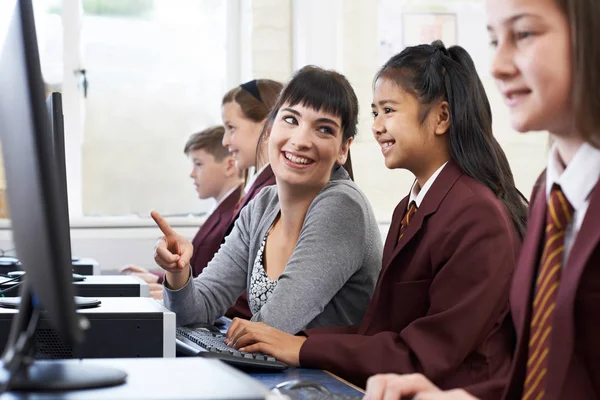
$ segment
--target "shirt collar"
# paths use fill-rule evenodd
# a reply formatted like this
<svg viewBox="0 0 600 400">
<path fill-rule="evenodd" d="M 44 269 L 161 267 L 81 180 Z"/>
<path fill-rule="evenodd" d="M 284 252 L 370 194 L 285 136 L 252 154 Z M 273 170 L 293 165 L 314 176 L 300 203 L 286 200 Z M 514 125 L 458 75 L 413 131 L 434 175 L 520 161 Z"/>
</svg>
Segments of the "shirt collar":
<svg viewBox="0 0 600 400">
<path fill-rule="evenodd" d="M 568 166 L 564 167 L 559 155 L 555 144 L 550 151 L 546 176 L 546 196 L 549 197 L 552 186 L 556 183 L 560 186 L 565 196 L 576 211 L 584 207 L 593 189 L 600 178 L 600 150 L 595 148 L 588 143 L 584 143 L 577 151 Z"/>
<path fill-rule="evenodd" d="M 232 195 L 235 190 L 238 189 L 239 185 L 237 186 L 235 186 L 228 191 L 219 201 L 215 202 L 213 206 L 211 207 L 207 213 L 207 215 L 211 215 L 230 195 Z"/>
<path fill-rule="evenodd" d="M 445 166 L 446 166 L 447 162 L 440 167 L 436 170 L 419 191 L 418 181 L 416 179 L 412 186 L 409 198 L 408 207 L 414 201 L 419 208 L 426 194 L 434 182 Z"/>
<path fill-rule="evenodd" d="M 247 194 L 250 189 L 256 180 L 260 175 L 270 164 L 271 163 L 268 163 L 261 167 L 261 169 L 255 172 L 244 188 L 244 195 Z"/>
</svg>

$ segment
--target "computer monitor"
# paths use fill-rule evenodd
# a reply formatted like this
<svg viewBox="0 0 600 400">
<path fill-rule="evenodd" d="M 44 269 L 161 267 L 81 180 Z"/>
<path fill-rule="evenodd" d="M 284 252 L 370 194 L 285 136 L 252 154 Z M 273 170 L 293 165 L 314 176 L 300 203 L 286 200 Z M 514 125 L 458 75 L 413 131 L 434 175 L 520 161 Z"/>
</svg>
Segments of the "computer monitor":
<svg viewBox="0 0 600 400">
<path fill-rule="evenodd" d="M 23 265 L 26 275 L 19 312 L 13 323 L 10 338 L 2 358 L 0 373 L 0 392 L 13 389 L 23 390 L 88 388 L 119 384 L 125 382 L 126 374 L 117 369 L 77 366 L 71 368 L 63 364 L 39 364 L 32 361 L 35 351 L 34 337 L 39 315 L 42 308 L 65 344 L 74 344 L 82 341 L 86 320 L 75 311 L 68 229 L 68 216 L 62 203 L 58 167 L 55 160 L 48 114 L 44 102 L 44 85 L 41 72 L 32 5 L 31 0 L 19 0 L 12 9 L 12 16 L 5 40 L 0 47 L 0 140 L 2 146 L 13 239 L 17 254 Z"/>
<path fill-rule="evenodd" d="M 54 158 L 57 164 L 58 182 L 60 188 L 59 195 L 61 197 L 60 204 L 63 208 L 63 215 L 67 215 L 67 231 L 65 234 L 69 236 L 69 241 L 68 246 L 70 255 L 72 254 L 70 236 L 70 226 L 68 217 L 69 213 L 68 202 L 68 192 L 66 166 L 66 159 L 63 110 L 62 103 L 62 94 L 58 92 L 52 92 L 46 99 L 46 106 L 48 111 L 50 124 L 50 130 L 52 139 Z"/>
</svg>

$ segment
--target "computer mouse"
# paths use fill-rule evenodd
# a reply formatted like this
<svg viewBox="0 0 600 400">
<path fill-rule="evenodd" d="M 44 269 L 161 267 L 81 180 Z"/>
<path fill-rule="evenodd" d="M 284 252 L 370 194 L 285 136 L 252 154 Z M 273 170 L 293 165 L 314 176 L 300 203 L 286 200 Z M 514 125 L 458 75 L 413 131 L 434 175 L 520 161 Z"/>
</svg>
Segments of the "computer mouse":
<svg viewBox="0 0 600 400">
<path fill-rule="evenodd" d="M 72 276 L 72 280 L 73 282 L 77 282 L 85 280 L 87 278 L 83 275 L 78 274 L 74 273 L 73 273 Z"/>
<path fill-rule="evenodd" d="M 316 382 L 307 380 L 288 380 L 280 383 L 273 388 L 270 392 L 277 394 L 284 394 L 288 391 L 309 391 L 323 393 L 330 393 L 328 389 L 324 386 Z"/>
</svg>

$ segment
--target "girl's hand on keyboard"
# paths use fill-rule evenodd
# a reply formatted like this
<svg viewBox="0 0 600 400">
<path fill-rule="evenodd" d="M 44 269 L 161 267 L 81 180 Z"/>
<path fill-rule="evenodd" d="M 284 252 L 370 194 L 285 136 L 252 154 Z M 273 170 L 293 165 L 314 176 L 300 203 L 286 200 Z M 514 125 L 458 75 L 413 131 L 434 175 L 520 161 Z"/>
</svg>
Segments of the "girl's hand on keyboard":
<svg viewBox="0 0 600 400">
<path fill-rule="evenodd" d="M 258 352 L 270 355 L 274 357 L 278 360 L 291 366 L 299 366 L 299 354 L 306 337 L 296 336 L 283 332 L 261 322 L 255 322 L 247 321 L 236 318 L 233 321 L 227 333 L 226 344 L 239 350 L 253 353 Z"/>
<path fill-rule="evenodd" d="M 442 392 L 438 387 L 421 374 L 407 374 L 403 375 L 393 374 L 381 374 L 370 377 L 367 382 L 365 400 L 376 400 L 409 398 L 411 395 L 413 400 L 478 400 L 462 389 L 460 389 Z"/>
</svg>

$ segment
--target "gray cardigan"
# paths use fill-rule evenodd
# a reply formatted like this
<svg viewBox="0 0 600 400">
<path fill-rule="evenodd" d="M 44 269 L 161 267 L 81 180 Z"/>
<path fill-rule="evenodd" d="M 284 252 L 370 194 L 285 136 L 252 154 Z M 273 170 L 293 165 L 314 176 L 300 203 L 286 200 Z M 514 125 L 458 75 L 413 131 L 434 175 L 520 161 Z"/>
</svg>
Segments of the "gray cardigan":
<svg viewBox="0 0 600 400">
<path fill-rule="evenodd" d="M 309 206 L 295 249 L 278 281 L 276 288 L 260 311 L 252 316 L 252 321 L 260 321 L 283 331 L 294 334 L 306 328 L 351 325 L 360 323 L 374 290 L 381 267 L 382 243 L 377 223 L 370 205 L 355 183 L 351 181 L 343 168 L 339 168 Z M 254 262 L 261 242 L 280 210 L 276 185 L 263 189 L 242 211 L 232 231 L 205 270 L 179 290 L 171 290 L 164 286 L 164 305 L 177 314 L 177 324 L 210 323 L 224 314 L 242 292 L 249 287 Z"/>
</svg>

